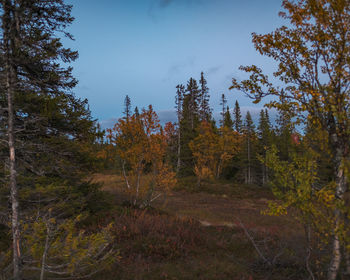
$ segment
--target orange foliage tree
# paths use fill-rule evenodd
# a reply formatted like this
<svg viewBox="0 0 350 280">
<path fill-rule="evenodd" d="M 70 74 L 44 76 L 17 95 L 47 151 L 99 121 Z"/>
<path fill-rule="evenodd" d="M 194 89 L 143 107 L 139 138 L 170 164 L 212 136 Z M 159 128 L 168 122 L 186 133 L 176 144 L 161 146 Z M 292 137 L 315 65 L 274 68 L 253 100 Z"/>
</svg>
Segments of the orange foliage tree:
<svg viewBox="0 0 350 280">
<path fill-rule="evenodd" d="M 160 190 L 167 191 L 173 187 L 176 183 L 175 175 L 165 161 L 165 157 L 167 146 L 166 136 L 164 134 L 157 115 L 154 111 L 151 105 L 150 104 L 147 110 L 143 108 L 141 114 L 134 114 L 128 118 L 118 120 L 113 129 L 108 130 L 108 137 L 112 143 L 116 146 L 116 150 L 121 160 L 122 172 L 128 191 L 131 193 L 133 205 L 137 205 L 142 207 L 149 206 L 152 201 L 161 196 L 161 193 L 155 193 Z M 149 176 L 144 176 L 147 172 Z"/>
</svg>

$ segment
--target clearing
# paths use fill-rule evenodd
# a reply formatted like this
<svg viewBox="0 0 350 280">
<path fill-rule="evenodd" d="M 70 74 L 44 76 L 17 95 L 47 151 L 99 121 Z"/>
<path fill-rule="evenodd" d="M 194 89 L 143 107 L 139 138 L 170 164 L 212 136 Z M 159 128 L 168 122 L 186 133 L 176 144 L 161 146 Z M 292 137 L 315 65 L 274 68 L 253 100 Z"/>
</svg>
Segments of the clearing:
<svg viewBox="0 0 350 280">
<path fill-rule="evenodd" d="M 301 279 L 305 277 L 303 265 L 304 242 L 302 229 L 293 220 L 291 216 L 273 217 L 261 214 L 267 207 L 269 200 L 273 199 L 271 192 L 265 188 L 254 186 L 248 186 L 236 185 L 226 182 L 207 183 L 198 189 L 187 187 L 193 184 L 193 178 L 185 179 L 176 190 L 169 193 L 166 199 L 161 199 L 153 203 L 154 210 L 121 210 L 123 203 L 129 199 L 124 183 L 120 176 L 104 174 L 95 174 L 93 181 L 103 184 L 103 190 L 113 195 L 114 204 L 118 206 L 112 218 L 116 221 L 116 237 L 121 248 L 121 260 L 112 277 L 105 275 L 105 279 L 227 279 Z M 255 244 L 251 242 L 243 229 L 242 224 L 254 240 Z M 267 265 L 266 260 L 276 262 L 273 266 Z M 256 245 L 263 257 L 260 256 L 255 247 Z"/>
</svg>

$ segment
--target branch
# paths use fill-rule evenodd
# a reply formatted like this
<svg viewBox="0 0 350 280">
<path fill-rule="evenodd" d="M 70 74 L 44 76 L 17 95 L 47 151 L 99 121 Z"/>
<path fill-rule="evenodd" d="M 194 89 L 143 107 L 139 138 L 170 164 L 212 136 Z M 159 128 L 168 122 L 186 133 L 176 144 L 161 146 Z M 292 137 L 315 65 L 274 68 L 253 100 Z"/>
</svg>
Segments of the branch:
<svg viewBox="0 0 350 280">
<path fill-rule="evenodd" d="M 250 240 L 256 251 L 264 262 L 265 263 L 269 266 L 272 266 L 272 264 L 263 254 L 260 250 L 252 236 L 251 236 L 246 228 L 239 218 L 238 217 L 239 224 L 240 226 L 243 230 L 248 239 Z"/>
<path fill-rule="evenodd" d="M 127 188 L 130 189 L 131 189 L 128 179 L 126 175 L 125 168 L 125 162 L 123 159 L 122 164 L 122 171 L 124 179 L 127 185 Z"/>
</svg>

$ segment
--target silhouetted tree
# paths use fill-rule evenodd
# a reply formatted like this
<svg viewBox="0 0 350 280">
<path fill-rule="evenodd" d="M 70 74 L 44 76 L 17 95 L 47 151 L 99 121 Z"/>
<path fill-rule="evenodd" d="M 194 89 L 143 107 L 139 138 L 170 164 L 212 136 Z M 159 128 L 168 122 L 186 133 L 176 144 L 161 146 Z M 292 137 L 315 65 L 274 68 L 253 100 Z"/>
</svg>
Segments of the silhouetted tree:
<svg viewBox="0 0 350 280">
<path fill-rule="evenodd" d="M 233 115 L 234 115 L 233 124 L 234 122 L 234 127 L 235 131 L 240 133 L 242 129 L 242 117 L 239 104 L 237 100 L 236 99 Z"/>
<path fill-rule="evenodd" d="M 132 108 L 131 107 L 131 100 L 129 96 L 127 95 L 126 94 L 124 101 L 124 109 L 123 114 L 125 115 L 125 119 L 128 120 L 129 120 L 131 113 Z"/>
<path fill-rule="evenodd" d="M 78 58 L 78 53 L 62 46 L 61 39 L 57 36 L 61 32 L 69 38 L 73 37 L 63 30 L 74 20 L 70 13 L 72 7 L 59 0 L 44 1 L 4 0 L 0 2 L 1 18 L 1 31 L 2 39 L 0 43 L 1 52 L 0 81 L 1 92 L 0 99 L 2 112 L 1 121 L 1 142 L 8 145 L 3 149 L 8 155 L 5 165 L 9 173 L 5 183 L 8 184 L 10 190 L 12 235 L 12 255 L 13 279 L 17 280 L 21 279 L 21 254 L 22 241 L 20 221 L 28 214 L 19 213 L 28 210 L 27 205 L 20 205 L 19 197 L 24 193 L 32 190 L 39 185 L 61 184 L 72 189 L 81 183 L 81 178 L 84 172 L 88 172 L 92 153 L 90 145 L 96 140 L 97 129 L 89 111 L 87 101 L 78 99 L 70 92 L 77 82 L 71 75 L 72 67 L 65 67 L 63 63 L 68 63 Z"/>
<path fill-rule="evenodd" d="M 224 124 L 224 120 L 226 109 L 227 100 L 224 93 L 223 95 L 222 93 L 221 98 L 220 105 L 222 106 L 221 115 L 220 125 L 223 126 Z"/>
<path fill-rule="evenodd" d="M 233 124 L 234 124 L 232 120 L 230 110 L 228 106 L 227 105 L 226 111 L 224 115 L 223 126 L 228 128 L 232 130 L 233 128 Z"/>
<path fill-rule="evenodd" d="M 206 120 L 204 121 L 210 122 L 212 118 L 212 114 L 211 109 L 209 103 L 210 96 L 209 95 L 209 89 L 207 86 L 207 82 L 205 78 L 204 79 L 204 74 L 205 73 L 201 72 L 201 77 L 199 81 L 200 87 L 200 121 Z"/>
<path fill-rule="evenodd" d="M 177 89 L 175 101 L 175 106 L 177 117 L 177 163 L 176 170 L 178 175 L 181 167 L 181 132 L 180 125 L 182 117 L 183 104 L 183 100 L 185 92 L 185 90 L 184 86 L 180 84 L 176 86 Z"/>
<path fill-rule="evenodd" d="M 244 124 L 243 131 L 245 147 L 245 153 L 246 151 L 245 158 L 246 158 L 245 163 L 245 171 L 246 169 L 245 176 L 245 183 L 250 184 L 253 182 L 252 177 L 252 162 L 253 148 L 252 150 L 255 133 L 255 128 L 251 115 L 249 111 L 247 111 Z"/>
</svg>

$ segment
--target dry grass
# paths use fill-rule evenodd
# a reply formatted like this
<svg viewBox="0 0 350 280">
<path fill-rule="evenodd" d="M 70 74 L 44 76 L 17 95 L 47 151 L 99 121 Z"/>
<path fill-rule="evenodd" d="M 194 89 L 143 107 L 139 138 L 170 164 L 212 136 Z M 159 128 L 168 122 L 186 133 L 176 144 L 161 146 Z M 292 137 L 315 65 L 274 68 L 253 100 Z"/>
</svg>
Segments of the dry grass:
<svg viewBox="0 0 350 280">
<path fill-rule="evenodd" d="M 266 209 L 268 200 L 271 199 L 271 194 L 265 190 L 254 187 L 237 186 L 221 182 L 216 184 L 208 185 L 203 189 L 189 192 L 183 191 L 174 191 L 169 194 L 166 201 L 155 201 L 154 208 L 159 210 L 150 211 L 125 208 L 117 206 L 115 213 L 110 213 L 115 223 L 114 231 L 117 243 L 121 251 L 122 260 L 114 270 L 97 279 L 213 279 L 303 279 L 304 275 L 303 264 L 303 234 L 300 227 L 295 224 L 290 217 L 276 217 L 264 216 L 260 214 L 262 210 Z M 264 241 L 268 240 L 266 254 L 271 256 L 280 250 L 284 250 L 282 244 L 294 244 L 294 252 L 286 250 L 283 254 L 279 267 L 271 269 L 265 266 L 258 257 L 254 248 L 237 223 L 238 218 L 258 241 Z M 103 189 L 114 196 L 116 205 L 121 205 L 128 197 L 125 184 L 120 176 L 112 175 L 96 174 L 93 178 L 94 182 L 103 183 Z M 209 187 L 217 190 L 204 189 Z"/>
<path fill-rule="evenodd" d="M 299 235 L 301 228 L 294 223 L 291 217 L 286 216 L 282 217 L 274 217 L 262 215 L 261 212 L 267 208 L 268 201 L 273 198 L 271 193 L 265 189 L 257 187 L 235 185 L 231 184 L 215 184 L 205 185 L 202 192 L 173 191 L 168 194 L 164 202 L 164 198 L 154 202 L 153 206 L 178 217 L 185 217 L 192 218 L 207 225 L 219 226 L 224 225 L 234 225 L 238 218 L 249 227 L 260 229 L 270 228 L 281 232 L 281 234 L 287 234 L 290 236 Z M 92 181 L 104 184 L 102 189 L 115 195 L 116 202 L 122 202 L 129 199 L 126 191 L 126 187 L 122 177 L 117 175 L 95 174 Z M 209 194 L 208 190 L 210 187 L 213 191 Z"/>
</svg>

